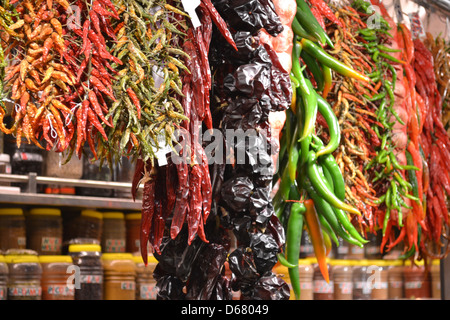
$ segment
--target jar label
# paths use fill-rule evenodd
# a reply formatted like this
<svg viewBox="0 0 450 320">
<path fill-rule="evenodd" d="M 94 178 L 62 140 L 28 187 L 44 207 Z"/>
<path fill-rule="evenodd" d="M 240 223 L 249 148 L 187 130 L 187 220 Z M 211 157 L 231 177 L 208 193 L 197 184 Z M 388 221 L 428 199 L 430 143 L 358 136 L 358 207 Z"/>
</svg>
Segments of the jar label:
<svg viewBox="0 0 450 320">
<path fill-rule="evenodd" d="M 312 282 L 301 282 L 300 285 L 301 290 L 311 290 L 312 288 Z"/>
<path fill-rule="evenodd" d="M 340 282 L 338 286 L 342 294 L 351 294 L 353 289 L 353 283 L 351 282 Z"/>
<path fill-rule="evenodd" d="M 373 289 L 386 289 L 388 288 L 388 284 L 387 282 L 375 281 L 373 287 Z"/>
<path fill-rule="evenodd" d="M 333 281 L 329 281 L 329 283 L 328 283 L 324 280 L 315 280 L 314 283 L 314 287 L 313 292 L 316 293 L 333 293 L 334 289 L 333 285 Z"/>
<path fill-rule="evenodd" d="M 133 281 L 122 281 L 120 285 L 121 290 L 135 290 L 135 282 Z"/>
<path fill-rule="evenodd" d="M 408 281 L 406 282 L 405 283 L 405 289 L 420 289 L 422 286 L 422 282 L 420 281 Z"/>
<path fill-rule="evenodd" d="M 145 300 L 156 300 L 157 294 L 159 289 L 158 288 L 156 285 L 156 281 L 154 284 L 150 284 L 142 285 L 141 284 L 139 293 L 140 299 Z"/>
<path fill-rule="evenodd" d="M 65 285 L 49 285 L 47 289 L 47 293 L 52 295 L 69 296 L 73 296 L 74 294 L 74 288 L 70 288 L 69 286 Z"/>
<path fill-rule="evenodd" d="M 26 237 L 18 237 L 17 240 L 18 245 L 21 246 L 25 246 L 26 244 Z"/>
<path fill-rule="evenodd" d="M 80 283 L 91 284 L 98 284 L 103 282 L 103 277 L 99 275 L 81 275 L 80 278 Z"/>
<path fill-rule="evenodd" d="M 390 281 L 389 284 L 390 287 L 395 288 L 402 288 L 403 286 L 403 281 Z"/>
<path fill-rule="evenodd" d="M 7 298 L 7 288 L 5 286 L 1 286 L 3 287 L 0 287 L 0 300 L 6 300 Z"/>
<path fill-rule="evenodd" d="M 44 252 L 49 252 L 60 251 L 62 241 L 60 237 L 43 237 L 41 243 L 41 250 Z"/>
<path fill-rule="evenodd" d="M 34 296 L 41 296 L 42 292 L 42 290 L 40 286 L 16 286 L 18 287 L 12 286 L 14 287 L 8 287 L 8 296 L 15 297 L 19 297 L 23 296 L 27 297 Z"/>
<path fill-rule="evenodd" d="M 105 246 L 106 252 L 110 252 L 119 253 L 125 252 L 125 240 L 121 239 L 106 239 L 105 242 Z"/>
<path fill-rule="evenodd" d="M 371 285 L 369 281 L 355 281 L 354 284 L 354 289 L 362 290 L 362 293 L 365 294 L 370 294 L 371 292 Z"/>
</svg>

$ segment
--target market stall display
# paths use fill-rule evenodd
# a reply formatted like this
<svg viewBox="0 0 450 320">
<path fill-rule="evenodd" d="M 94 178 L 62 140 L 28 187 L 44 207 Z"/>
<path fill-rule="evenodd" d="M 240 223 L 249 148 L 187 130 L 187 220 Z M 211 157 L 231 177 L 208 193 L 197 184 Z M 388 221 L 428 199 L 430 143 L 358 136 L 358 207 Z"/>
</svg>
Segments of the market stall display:
<svg viewBox="0 0 450 320">
<path fill-rule="evenodd" d="M 76 213 L 55 208 L 27 208 L 7 219 L 16 208 L 4 208 L 0 230 L 10 229 L 13 219 L 26 220 L 26 248 L 46 255 L 70 253 L 75 264 L 96 269 L 92 290 L 75 290 L 75 299 L 110 299 L 209 300 L 241 300 L 343 300 L 347 299 L 432 298 L 430 269 L 433 262 L 447 258 L 449 222 L 447 198 L 450 193 L 449 76 L 448 42 L 443 37 L 419 32 L 400 18 L 391 16 L 382 0 L 228 0 L 200 0 L 196 3 L 182 0 L 98 0 L 69 2 L 65 0 L 0 0 L 0 129 L 8 143 L 12 173 L 45 175 L 60 178 L 55 185 L 65 180 L 72 188 L 57 188 L 54 193 L 106 198 L 102 210 L 87 206 Z M 390 285 L 389 274 L 400 261 L 409 276 L 423 276 L 424 290 L 420 293 Z M 121 293 L 103 277 L 101 263 L 111 264 L 108 271 L 115 274 L 113 259 L 127 256 L 127 288 Z M 52 235 L 34 236 L 38 230 L 30 222 L 57 211 L 58 227 L 57 243 L 47 243 Z M 137 286 L 136 263 L 129 251 L 140 256 L 144 266 L 157 261 L 151 272 L 151 289 Z M 131 188 L 125 192 L 107 188 L 72 187 L 83 179 L 101 181 L 106 187 L 111 181 L 130 182 Z M 141 212 L 110 207 L 108 199 L 117 196 L 140 204 Z M 371 271 L 380 273 L 382 284 L 366 289 Z M 308 279 L 310 286 L 302 297 L 304 279 Z M 302 248 L 307 240 L 312 252 L 305 254 Z M 34 193 L 21 182 L 21 193 Z M 35 154 L 39 168 L 28 164 Z M 1 250 L 11 249 L 5 236 Z M 80 223 L 94 219 L 87 229 Z M 308 277 L 300 273 L 308 268 Z"/>
</svg>

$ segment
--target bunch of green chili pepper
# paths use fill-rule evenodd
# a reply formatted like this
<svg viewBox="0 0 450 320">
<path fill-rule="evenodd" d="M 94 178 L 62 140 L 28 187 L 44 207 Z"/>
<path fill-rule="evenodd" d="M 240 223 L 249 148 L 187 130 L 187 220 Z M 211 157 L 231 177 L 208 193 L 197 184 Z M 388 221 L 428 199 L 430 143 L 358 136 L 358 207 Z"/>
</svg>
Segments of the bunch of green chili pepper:
<svg viewBox="0 0 450 320">
<path fill-rule="evenodd" d="M 338 120 L 330 105 L 319 92 L 325 89 L 325 80 L 331 83 L 331 70 L 345 76 L 364 81 L 369 79 L 331 56 L 315 41 L 295 34 L 291 78 L 296 94 L 291 109 L 287 111 L 287 120 L 282 134 L 280 156 L 280 172 L 275 178 L 280 180 L 280 186 L 273 200 L 276 214 L 282 223 L 286 225 L 286 256 L 279 260 L 288 268 L 294 293 L 298 300 L 300 293 L 297 268 L 301 236 L 304 228 L 310 234 L 318 264 L 325 280 L 330 280 L 326 266 L 327 244 L 333 242 L 339 247 L 339 237 L 350 243 L 362 247 L 367 242 L 351 222 L 349 214 L 360 214 L 357 209 L 345 202 L 345 184 L 342 173 L 332 154 L 339 146 L 341 134 Z M 325 144 L 315 133 L 316 120 L 319 112 L 328 124 L 329 139 Z M 313 82 L 317 84 L 315 89 Z"/>
<path fill-rule="evenodd" d="M 376 113 L 378 122 L 383 126 L 373 126 L 374 130 L 381 142 L 376 155 L 366 166 L 366 171 L 372 169 L 373 183 L 376 188 L 377 184 L 383 192 L 375 202 L 378 205 L 384 205 L 386 210 L 382 227 L 382 232 L 384 237 L 392 210 L 398 210 L 398 225 L 403 228 L 402 208 L 412 209 L 413 208 L 404 202 L 404 196 L 416 202 L 419 198 L 411 194 L 413 187 L 409 180 L 403 177 L 402 172 L 410 170 L 419 170 L 412 164 L 400 165 L 394 152 L 395 145 L 392 139 L 392 129 L 396 123 L 405 124 L 394 109 L 395 101 L 394 91 L 398 73 L 391 63 L 403 64 L 404 62 L 389 54 L 402 51 L 385 45 L 392 36 L 389 32 L 391 26 L 377 13 L 372 13 L 369 5 L 363 1 L 355 1 L 352 5 L 357 9 L 367 14 L 378 14 L 377 20 L 381 22 L 378 26 L 359 30 L 359 35 L 365 42 L 361 44 L 371 56 L 376 65 L 376 69 L 369 76 L 372 82 L 377 83 L 381 82 L 381 86 L 378 94 L 371 97 L 365 96 L 367 101 L 376 105 L 377 109 Z"/>
<path fill-rule="evenodd" d="M 180 101 L 183 96 L 182 72 L 187 71 L 184 60 L 189 57 L 178 45 L 184 41 L 188 27 L 185 18 L 187 14 L 182 10 L 181 1 L 173 1 L 171 6 L 164 0 L 146 2 L 138 0 L 115 0 L 114 4 L 118 9 L 120 19 L 114 27 L 117 39 L 112 54 L 125 63 L 120 66 L 114 63 L 113 67 L 117 72 L 113 87 L 116 99 L 110 108 L 106 118 L 111 120 L 112 126 L 108 132 L 108 141 L 103 149 L 106 157 L 110 152 L 119 156 L 141 157 L 145 160 L 154 161 L 156 151 L 160 148 L 162 142 L 173 148 L 173 134 L 177 126 L 187 119 Z"/>
</svg>

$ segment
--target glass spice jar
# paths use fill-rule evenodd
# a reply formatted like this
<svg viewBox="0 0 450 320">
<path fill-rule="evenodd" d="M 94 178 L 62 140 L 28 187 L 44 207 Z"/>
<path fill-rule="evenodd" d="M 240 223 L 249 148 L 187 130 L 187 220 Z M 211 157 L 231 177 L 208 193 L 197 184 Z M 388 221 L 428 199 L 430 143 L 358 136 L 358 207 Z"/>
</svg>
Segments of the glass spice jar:
<svg viewBox="0 0 450 320">
<path fill-rule="evenodd" d="M 75 215 L 70 218 L 64 220 L 64 233 L 65 243 L 69 242 L 73 239 L 81 238 L 90 239 L 94 239 L 100 243 L 101 243 L 102 234 L 103 228 L 103 216 L 101 212 L 95 210 L 89 209 L 85 209 L 75 213 Z"/>
<path fill-rule="evenodd" d="M 378 259 L 379 260 L 369 260 L 373 263 L 370 267 L 371 274 L 373 279 L 372 281 L 371 300 L 387 300 L 389 297 L 388 276 L 389 278 L 388 266 L 386 262 L 382 260 Z"/>
<path fill-rule="evenodd" d="M 126 227 L 126 252 L 130 252 L 132 253 L 140 251 L 140 234 L 141 216 L 141 212 L 135 213 L 128 213 L 125 215 Z"/>
<path fill-rule="evenodd" d="M 157 261 L 152 254 L 148 256 L 148 263 L 146 267 L 144 263 L 141 255 L 133 255 L 133 259 L 136 265 L 136 300 L 156 300 L 158 289 L 156 285 L 156 281 L 153 276 L 153 272 L 157 264 Z"/>
<path fill-rule="evenodd" d="M 353 286 L 353 300 L 371 300 L 371 284 L 369 281 L 370 273 L 369 275 L 370 269 L 368 268 L 370 264 L 369 260 L 359 260 L 355 261 L 355 265 L 353 268 L 352 276 Z"/>
<path fill-rule="evenodd" d="M 5 260 L 8 266 L 8 274 L 7 297 L 8 300 L 41 300 L 42 294 L 41 281 L 42 273 L 42 269 L 36 252 L 31 250 L 24 250 L 22 251 L 10 251 L 6 253 Z"/>
<path fill-rule="evenodd" d="M 431 268 L 430 273 L 431 271 L 432 288 L 431 293 L 431 297 L 435 299 L 441 299 L 441 283 L 440 268 L 440 264 L 441 260 L 437 259 L 433 259 L 431 263 Z"/>
<path fill-rule="evenodd" d="M 104 212 L 102 215 L 103 224 L 102 239 L 101 243 L 102 249 L 104 253 L 121 253 L 125 252 L 126 248 L 126 228 L 124 214 L 121 212 Z"/>
<path fill-rule="evenodd" d="M 325 280 L 321 272 L 318 263 L 314 264 L 313 285 L 313 294 L 314 300 L 334 300 L 334 287 L 333 270 L 331 266 L 328 261 L 327 265 L 329 276 L 329 283 Z"/>
<path fill-rule="evenodd" d="M 333 267 L 334 296 L 334 300 L 352 300 L 353 296 L 353 283 L 352 278 L 353 264 L 352 260 L 339 259 L 330 260 Z"/>
<path fill-rule="evenodd" d="M 404 267 L 404 290 L 405 298 L 410 299 L 424 299 L 431 298 L 431 278 L 430 271 L 423 265 L 422 261 L 414 261 L 414 264 L 411 265 L 410 263 Z"/>
<path fill-rule="evenodd" d="M 102 257 L 104 276 L 104 300 L 135 300 L 136 296 L 136 266 L 131 253 L 103 253 Z"/>
<path fill-rule="evenodd" d="M 63 153 L 59 152 L 48 151 L 44 155 L 44 175 L 50 177 L 64 178 L 71 179 L 80 179 L 82 176 L 83 164 L 83 160 L 74 155 L 67 161 Z M 46 193 L 75 194 L 75 187 L 63 187 L 59 185 L 48 185 L 45 191 Z"/>
<path fill-rule="evenodd" d="M 69 253 L 73 260 L 73 264 L 79 268 L 75 273 L 75 300 L 103 300 L 103 267 L 101 257 L 101 246 L 96 244 L 70 244 L 68 249 Z"/>
<path fill-rule="evenodd" d="M 300 293 L 300 300 L 314 300 L 313 285 L 314 267 L 308 259 L 299 259 L 299 263 L 298 265 L 299 271 Z"/>
<path fill-rule="evenodd" d="M 5 258 L 3 255 L 0 255 L 0 300 L 6 300 L 7 298 L 7 291 L 8 277 L 8 273 L 9 273 Z"/>
<path fill-rule="evenodd" d="M 25 219 L 22 208 L 2 208 L 0 211 L 0 250 L 5 251 L 9 249 L 26 249 L 26 226 Z"/>
<path fill-rule="evenodd" d="M 42 300 L 74 300 L 75 294 L 74 287 L 74 283 L 70 276 L 70 268 L 73 264 L 72 257 L 68 255 L 42 255 L 38 257 L 42 268 L 42 276 L 41 280 L 42 292 Z"/>
<path fill-rule="evenodd" d="M 27 233 L 27 247 L 43 255 L 49 255 L 53 254 L 57 255 L 61 254 L 63 230 L 61 212 L 61 210 L 54 208 L 34 208 L 29 211 L 29 215 L 26 217 Z"/>
<path fill-rule="evenodd" d="M 388 288 L 389 293 L 388 296 L 390 300 L 397 299 L 404 299 L 404 286 L 403 269 L 404 269 L 403 265 L 403 261 L 395 259 L 397 260 L 386 260 L 387 267 L 388 271 Z"/>
</svg>

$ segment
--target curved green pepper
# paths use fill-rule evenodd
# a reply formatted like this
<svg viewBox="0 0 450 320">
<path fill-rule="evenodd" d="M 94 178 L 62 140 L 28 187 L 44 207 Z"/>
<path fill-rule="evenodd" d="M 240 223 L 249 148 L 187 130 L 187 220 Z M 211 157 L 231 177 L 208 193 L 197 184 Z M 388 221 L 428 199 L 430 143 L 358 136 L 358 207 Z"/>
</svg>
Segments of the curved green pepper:
<svg viewBox="0 0 450 320">
<path fill-rule="evenodd" d="M 323 91 L 325 82 L 324 81 L 324 74 L 317 60 L 305 51 L 301 51 L 301 57 L 307 66 L 309 70 L 312 74 L 317 84 L 317 88 L 315 90 L 319 91 Z"/>
<path fill-rule="evenodd" d="M 334 207 L 359 215 L 361 214 L 357 209 L 350 205 L 339 199 L 329 187 L 325 181 L 321 177 L 319 169 L 319 165 L 312 160 L 315 156 L 313 151 L 310 151 L 307 168 L 307 174 L 314 188 L 321 197 L 328 202 Z"/>
<path fill-rule="evenodd" d="M 340 143 L 341 135 L 340 127 L 338 119 L 335 114 L 333 110 L 329 104 L 324 98 L 317 94 L 318 106 L 318 110 L 324 118 L 327 124 L 330 138 L 328 143 L 325 147 L 318 150 L 315 157 L 320 157 L 321 155 L 330 154 L 334 152 L 338 147 Z"/>
<path fill-rule="evenodd" d="M 334 49 L 334 45 L 328 36 L 325 31 L 319 23 L 312 12 L 308 4 L 303 0 L 296 0 L 297 4 L 297 8 L 296 17 L 298 21 L 306 31 L 314 37 L 318 39 L 323 44 L 327 44 Z"/>
<path fill-rule="evenodd" d="M 317 38 L 313 35 L 307 32 L 302 26 L 298 20 L 295 16 L 291 25 L 293 31 L 295 35 L 299 36 L 299 37 L 308 39 L 312 41 L 319 42 L 319 39 Z"/>
<path fill-rule="evenodd" d="M 325 221 L 327 221 L 329 225 L 335 233 L 347 242 L 355 245 L 362 248 L 363 244 L 351 236 L 342 226 L 339 222 L 333 210 L 332 206 L 319 195 L 315 190 L 311 182 L 308 178 L 305 178 L 303 182 L 303 186 L 307 192 L 309 197 L 313 200 L 320 219 L 321 215 Z"/>
<path fill-rule="evenodd" d="M 332 56 L 327 53 L 322 47 L 315 43 L 307 39 L 304 38 L 300 40 L 302 47 L 302 49 L 306 51 L 314 57 L 321 63 L 327 66 L 343 76 L 349 77 L 368 82 L 372 81 L 370 78 L 360 73 L 336 59 Z"/>
<path fill-rule="evenodd" d="M 291 283 L 296 299 L 300 299 L 300 281 L 299 276 L 298 261 L 300 253 L 301 238 L 302 236 L 304 220 L 304 216 L 303 215 L 306 209 L 303 203 L 295 202 L 292 205 L 290 213 L 287 227 L 286 238 L 286 258 L 287 262 L 296 266 L 288 269 L 290 279 Z"/>
</svg>

